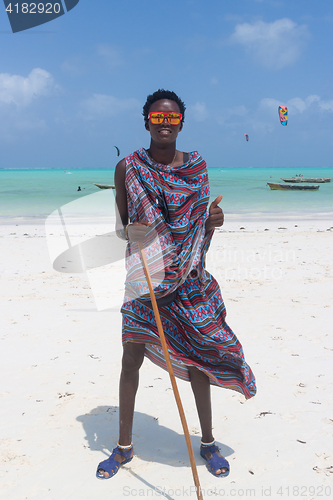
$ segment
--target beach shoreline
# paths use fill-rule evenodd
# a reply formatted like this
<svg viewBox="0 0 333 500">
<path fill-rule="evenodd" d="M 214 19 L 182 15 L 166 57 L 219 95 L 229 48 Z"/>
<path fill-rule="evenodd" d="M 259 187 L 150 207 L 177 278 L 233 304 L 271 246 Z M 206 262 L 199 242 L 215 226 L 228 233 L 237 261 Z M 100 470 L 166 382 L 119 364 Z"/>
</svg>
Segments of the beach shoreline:
<svg viewBox="0 0 333 500">
<path fill-rule="evenodd" d="M 225 221 L 223 226 L 223 230 L 228 231 L 229 227 L 233 228 L 243 223 L 247 223 L 251 229 L 261 228 L 262 225 L 271 223 L 272 227 L 276 228 L 276 224 L 280 224 L 285 223 L 289 224 L 290 228 L 295 227 L 299 224 L 302 224 L 305 230 L 309 229 L 316 224 L 316 228 L 327 226 L 330 228 L 330 222 L 333 226 L 333 212 L 320 212 L 308 213 L 281 212 L 267 213 L 263 212 L 231 213 L 224 211 L 225 215 Z M 34 217 L 28 216 L 23 216 L 19 217 L 15 216 L 0 216 L 1 226 L 7 226 L 26 225 L 30 226 L 34 224 L 38 226 L 44 225 L 50 214 L 46 216 L 38 216 Z M 94 222 L 103 224 L 112 221 L 111 217 L 105 216 L 98 219 L 94 219 Z M 84 224 L 85 220 L 82 216 L 78 221 L 80 224 Z"/>
</svg>

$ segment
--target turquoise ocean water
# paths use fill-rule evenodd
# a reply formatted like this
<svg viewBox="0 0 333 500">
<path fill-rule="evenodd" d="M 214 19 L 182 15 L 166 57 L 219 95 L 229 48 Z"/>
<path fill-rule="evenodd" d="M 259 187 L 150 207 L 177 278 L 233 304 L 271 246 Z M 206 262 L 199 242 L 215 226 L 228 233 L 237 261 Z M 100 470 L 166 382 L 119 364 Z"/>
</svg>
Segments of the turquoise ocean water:
<svg viewBox="0 0 333 500">
<path fill-rule="evenodd" d="M 269 214 L 290 214 L 305 215 L 322 214 L 326 216 L 333 212 L 333 168 L 298 168 L 296 172 L 295 168 L 243 168 L 217 169 L 208 169 L 211 191 L 211 200 L 220 194 L 224 195 L 221 205 L 225 213 L 245 215 L 256 214 L 260 217 Z M 31 219 L 44 218 L 61 206 L 82 197 L 100 191 L 92 182 L 114 184 L 114 169 L 73 169 L 69 171 L 58 169 L 0 169 L 0 218 L 27 218 Z M 279 177 L 291 177 L 301 173 L 305 177 L 332 177 L 331 183 L 320 184 L 319 191 L 271 191 L 266 182 L 282 182 Z M 81 192 L 76 190 L 81 185 Z"/>
</svg>

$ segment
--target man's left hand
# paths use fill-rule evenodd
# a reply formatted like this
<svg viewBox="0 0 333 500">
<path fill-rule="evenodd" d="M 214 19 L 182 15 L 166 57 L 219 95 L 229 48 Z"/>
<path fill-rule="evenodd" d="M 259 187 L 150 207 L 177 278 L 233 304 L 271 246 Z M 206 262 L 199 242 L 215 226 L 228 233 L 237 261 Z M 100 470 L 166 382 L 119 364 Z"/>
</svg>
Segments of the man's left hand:
<svg viewBox="0 0 333 500">
<path fill-rule="evenodd" d="M 223 225 L 224 221 L 224 215 L 222 209 L 217 205 L 221 202 L 222 198 L 222 195 L 219 195 L 211 204 L 209 208 L 209 216 L 207 220 L 206 221 L 205 226 L 206 232 L 212 231 L 211 230 L 215 227 L 220 227 Z"/>
</svg>

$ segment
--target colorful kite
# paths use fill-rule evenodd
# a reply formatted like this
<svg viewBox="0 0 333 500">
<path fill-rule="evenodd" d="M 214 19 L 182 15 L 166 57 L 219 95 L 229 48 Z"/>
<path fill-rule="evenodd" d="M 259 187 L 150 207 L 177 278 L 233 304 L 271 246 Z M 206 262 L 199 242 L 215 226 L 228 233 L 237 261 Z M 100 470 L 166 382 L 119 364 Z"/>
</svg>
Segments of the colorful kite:
<svg viewBox="0 0 333 500">
<path fill-rule="evenodd" d="M 249 137 L 248 134 L 244 133 L 246 140 L 247 141 L 249 141 Z"/>
<path fill-rule="evenodd" d="M 281 124 L 281 125 L 286 126 L 288 122 L 288 110 L 287 106 L 279 106 L 278 109 L 279 116 Z"/>
</svg>

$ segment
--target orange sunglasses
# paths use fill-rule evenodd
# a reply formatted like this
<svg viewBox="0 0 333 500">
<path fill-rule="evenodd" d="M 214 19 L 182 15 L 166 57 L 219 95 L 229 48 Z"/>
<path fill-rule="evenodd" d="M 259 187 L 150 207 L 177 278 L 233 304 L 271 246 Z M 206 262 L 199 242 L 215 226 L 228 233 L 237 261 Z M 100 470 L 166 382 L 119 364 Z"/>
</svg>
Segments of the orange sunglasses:
<svg viewBox="0 0 333 500">
<path fill-rule="evenodd" d="M 182 118 L 182 114 L 181 113 L 169 112 L 150 112 L 149 114 L 149 118 L 152 124 L 162 124 L 166 117 L 168 122 L 171 125 L 178 125 L 180 122 Z"/>
</svg>

